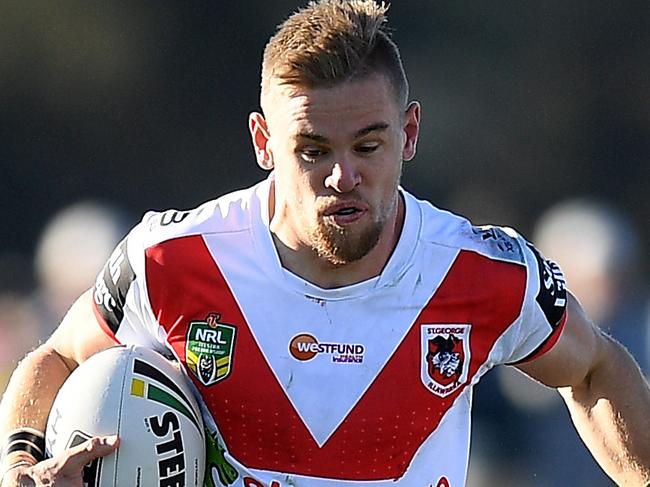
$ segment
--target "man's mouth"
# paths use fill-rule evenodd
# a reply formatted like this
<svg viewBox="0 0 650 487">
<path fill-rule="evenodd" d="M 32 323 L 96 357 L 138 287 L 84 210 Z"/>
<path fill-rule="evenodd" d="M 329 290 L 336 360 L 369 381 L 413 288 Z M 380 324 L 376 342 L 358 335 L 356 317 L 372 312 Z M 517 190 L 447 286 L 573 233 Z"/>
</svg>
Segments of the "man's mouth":
<svg viewBox="0 0 650 487">
<path fill-rule="evenodd" d="M 331 206 L 325 210 L 323 214 L 325 218 L 329 217 L 333 219 L 336 224 L 343 225 L 351 224 L 359 220 L 364 214 L 368 212 L 368 206 L 360 202 L 343 202 Z"/>
</svg>

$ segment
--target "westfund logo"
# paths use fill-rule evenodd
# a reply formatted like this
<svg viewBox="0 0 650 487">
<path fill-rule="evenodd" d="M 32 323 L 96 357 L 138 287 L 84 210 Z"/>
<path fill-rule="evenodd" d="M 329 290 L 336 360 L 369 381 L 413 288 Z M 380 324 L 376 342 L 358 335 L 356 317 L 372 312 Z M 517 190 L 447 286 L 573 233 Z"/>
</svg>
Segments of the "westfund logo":
<svg viewBox="0 0 650 487">
<path fill-rule="evenodd" d="M 289 350 L 294 359 L 301 361 L 307 361 L 311 360 L 321 353 L 331 357 L 331 361 L 337 363 L 362 363 L 365 351 L 365 347 L 361 344 L 342 343 L 334 342 L 319 342 L 312 334 L 302 333 L 293 337 L 289 344 Z"/>
</svg>

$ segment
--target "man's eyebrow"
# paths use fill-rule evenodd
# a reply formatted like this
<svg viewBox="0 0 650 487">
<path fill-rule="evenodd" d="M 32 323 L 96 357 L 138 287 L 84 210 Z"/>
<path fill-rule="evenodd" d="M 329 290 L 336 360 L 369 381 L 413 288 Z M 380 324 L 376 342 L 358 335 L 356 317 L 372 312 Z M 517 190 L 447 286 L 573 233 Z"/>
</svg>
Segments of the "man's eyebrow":
<svg viewBox="0 0 650 487">
<path fill-rule="evenodd" d="M 375 131 L 379 131 L 386 130 L 389 126 L 389 124 L 384 122 L 377 122 L 363 128 L 356 132 L 354 138 L 356 139 Z M 313 132 L 307 131 L 303 131 L 297 134 L 297 138 L 304 138 L 323 143 L 328 142 L 327 137 Z"/>
<path fill-rule="evenodd" d="M 355 133 L 355 139 L 366 135 L 372 132 L 386 130 L 389 126 L 389 124 L 384 122 L 378 122 L 365 127 Z"/>
<path fill-rule="evenodd" d="M 303 131 L 297 134 L 297 138 L 304 138 L 312 140 L 316 142 L 320 142 L 324 143 L 328 141 L 328 139 L 324 136 L 315 133 L 313 132 Z"/>
</svg>

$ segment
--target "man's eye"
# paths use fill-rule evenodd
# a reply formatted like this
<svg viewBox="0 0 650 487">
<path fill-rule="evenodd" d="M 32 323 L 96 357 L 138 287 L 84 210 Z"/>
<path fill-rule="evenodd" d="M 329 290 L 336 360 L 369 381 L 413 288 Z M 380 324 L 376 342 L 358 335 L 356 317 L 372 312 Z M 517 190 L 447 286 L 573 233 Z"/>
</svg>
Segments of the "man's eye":
<svg viewBox="0 0 650 487">
<path fill-rule="evenodd" d="M 311 161 L 325 154 L 327 152 L 322 149 L 314 147 L 310 147 L 306 148 L 303 148 L 299 150 L 300 155 L 303 159 Z"/>
<path fill-rule="evenodd" d="M 364 154 L 368 154 L 372 153 L 378 149 L 379 147 L 379 143 L 375 142 L 371 142 L 373 143 L 366 143 L 359 145 L 356 149 L 357 152 Z"/>
</svg>

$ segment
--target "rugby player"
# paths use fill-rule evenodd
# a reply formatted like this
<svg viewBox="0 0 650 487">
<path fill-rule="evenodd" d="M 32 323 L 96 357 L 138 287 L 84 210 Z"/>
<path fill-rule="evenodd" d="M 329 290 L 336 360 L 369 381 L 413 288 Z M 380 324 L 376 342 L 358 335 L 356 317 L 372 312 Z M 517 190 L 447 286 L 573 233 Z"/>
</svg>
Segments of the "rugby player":
<svg viewBox="0 0 650 487">
<path fill-rule="evenodd" d="M 267 43 L 262 64 L 261 111 L 250 114 L 249 127 L 257 162 L 270 176 L 252 187 L 219 197 L 193 210 L 148 213 L 117 248 L 92 288 L 78 299 L 53 335 L 18 365 L 2 402 L 1 433 L 5 440 L 2 487 L 20 485 L 79 486 L 83 464 L 118 448 L 118 438 L 102 436 L 51 460 L 43 457 L 43 432 L 54 395 L 73 369 L 92 355 L 117 343 L 144 345 L 181 360 L 211 414 L 207 421 L 229 468 L 208 468 L 208 481 L 214 485 L 273 486 L 389 485 L 459 487 L 465 484 L 469 450 L 472 387 L 493 367 L 504 364 L 516 367 L 533 378 L 561 392 L 580 436 L 606 473 L 620 485 L 642 485 L 650 480 L 650 389 L 628 351 L 591 323 L 567 288 L 560 269 L 511 228 L 480 227 L 416 198 L 400 186 L 401 165 L 415 156 L 420 124 L 421 106 L 408 98 L 408 86 L 398 51 L 388 32 L 385 7 L 369 0 L 322 0 L 294 13 Z M 210 342 L 206 329 L 216 330 L 221 340 Z"/>
</svg>

